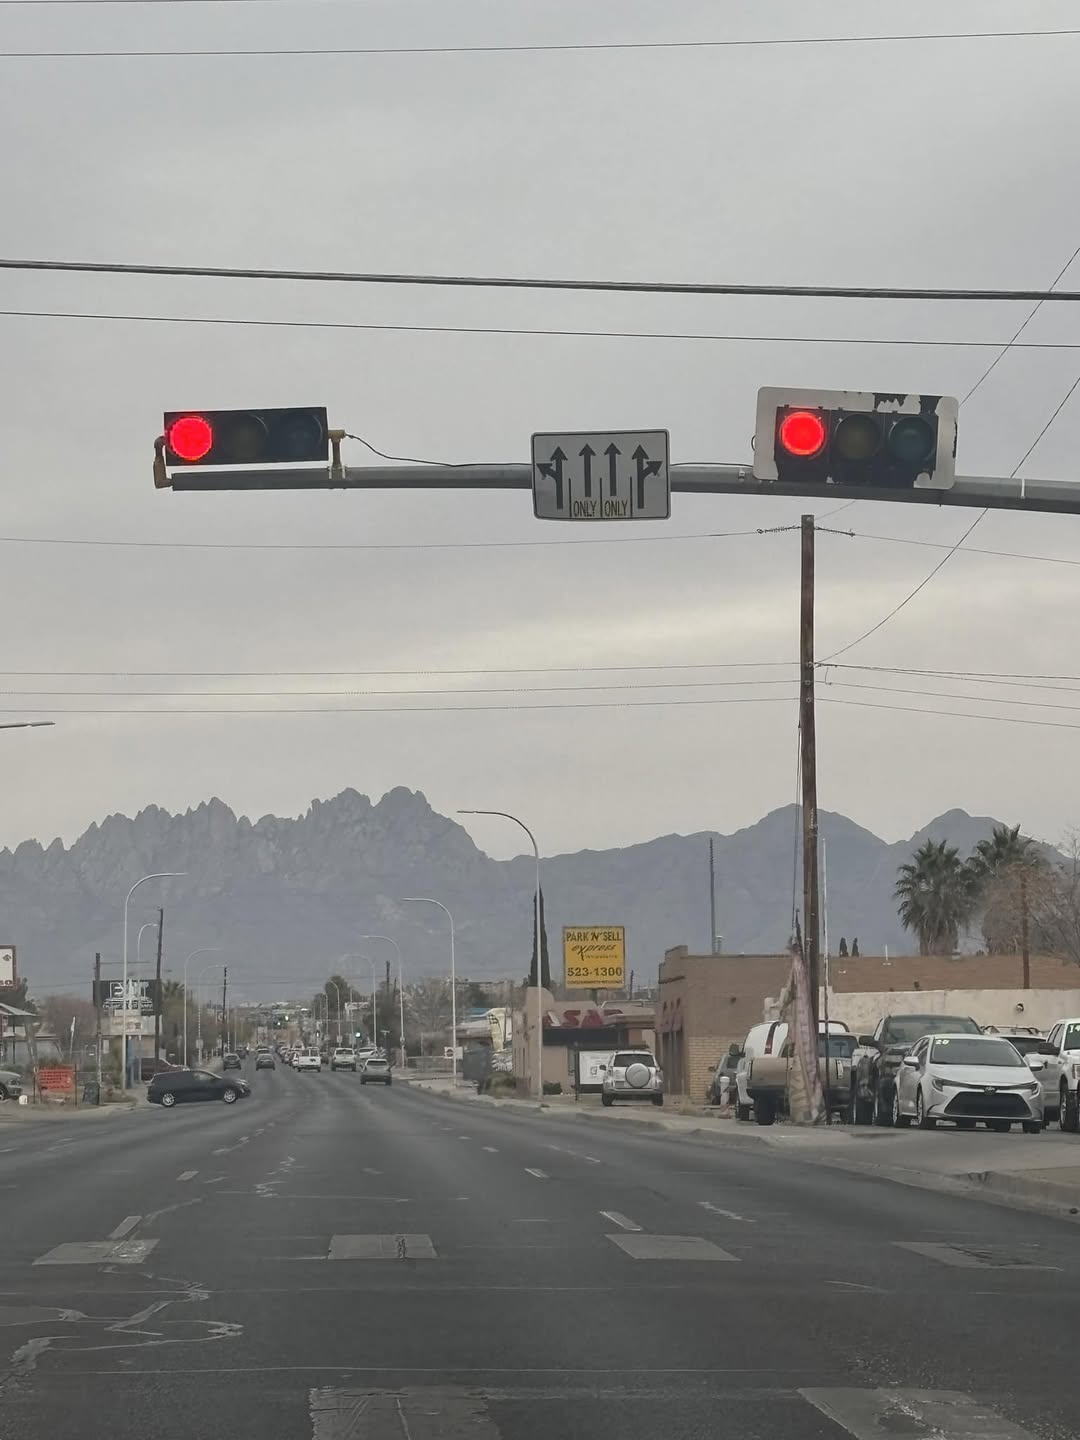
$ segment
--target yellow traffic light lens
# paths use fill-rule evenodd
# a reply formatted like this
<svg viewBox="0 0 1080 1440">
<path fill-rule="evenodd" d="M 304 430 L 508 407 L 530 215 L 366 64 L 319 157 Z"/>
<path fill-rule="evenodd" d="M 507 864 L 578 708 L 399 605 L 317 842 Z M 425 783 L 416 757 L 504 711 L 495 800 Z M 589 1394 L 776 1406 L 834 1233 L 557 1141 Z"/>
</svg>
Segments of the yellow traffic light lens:
<svg viewBox="0 0 1080 1440">
<path fill-rule="evenodd" d="M 871 414 L 854 413 L 845 415 L 834 428 L 831 451 L 837 458 L 852 462 L 866 462 L 879 452 L 882 440 L 880 420 Z"/>
<path fill-rule="evenodd" d="M 908 467 L 919 466 L 929 461 L 935 453 L 937 441 L 935 428 L 922 417 L 906 416 L 898 419 L 890 431 L 887 442 L 888 451 L 892 458 Z"/>
<path fill-rule="evenodd" d="M 231 414 L 219 427 L 218 445 L 225 463 L 252 464 L 266 458 L 268 447 L 268 429 L 261 417 L 255 413 L 242 412 Z"/>
</svg>

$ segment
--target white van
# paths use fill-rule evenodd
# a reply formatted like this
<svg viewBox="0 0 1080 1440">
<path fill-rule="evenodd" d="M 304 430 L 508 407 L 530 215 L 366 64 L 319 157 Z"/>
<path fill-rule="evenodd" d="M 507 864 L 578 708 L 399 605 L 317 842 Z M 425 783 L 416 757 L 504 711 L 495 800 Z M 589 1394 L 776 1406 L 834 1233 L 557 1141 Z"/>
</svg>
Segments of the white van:
<svg viewBox="0 0 1080 1440">
<path fill-rule="evenodd" d="M 747 1034 L 736 1069 L 736 1120 L 749 1121 L 752 1115 L 753 1103 L 747 1091 L 747 1071 L 751 1060 L 760 1055 L 779 1055 L 787 1039 L 789 1028 L 787 1022 L 773 1021 L 755 1025 Z M 844 1022 L 830 1021 L 828 1027 L 829 1034 L 848 1034 L 848 1027 Z M 825 1034 L 825 1022 L 819 1022 L 819 1033 Z"/>
</svg>

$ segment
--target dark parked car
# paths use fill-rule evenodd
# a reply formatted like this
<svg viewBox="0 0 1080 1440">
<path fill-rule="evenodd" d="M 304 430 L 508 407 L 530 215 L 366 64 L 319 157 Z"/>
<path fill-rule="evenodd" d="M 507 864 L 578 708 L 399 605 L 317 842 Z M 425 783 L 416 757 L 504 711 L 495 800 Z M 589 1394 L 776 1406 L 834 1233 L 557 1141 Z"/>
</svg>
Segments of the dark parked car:
<svg viewBox="0 0 1080 1440">
<path fill-rule="evenodd" d="M 276 1065 L 275 1058 L 272 1052 L 268 1050 L 257 1052 L 255 1059 L 255 1069 L 276 1069 Z"/>
<path fill-rule="evenodd" d="M 242 1060 L 240 1054 L 231 1052 L 224 1055 L 222 1065 L 223 1070 L 240 1070 L 242 1067 Z"/>
<path fill-rule="evenodd" d="M 147 1097 L 150 1102 L 160 1104 L 168 1108 L 178 1103 L 192 1101 L 215 1100 L 230 1104 L 251 1094 L 250 1086 L 243 1080 L 214 1074 L 207 1071 L 177 1068 L 169 1071 L 162 1071 L 154 1076 L 147 1088 Z"/>
</svg>

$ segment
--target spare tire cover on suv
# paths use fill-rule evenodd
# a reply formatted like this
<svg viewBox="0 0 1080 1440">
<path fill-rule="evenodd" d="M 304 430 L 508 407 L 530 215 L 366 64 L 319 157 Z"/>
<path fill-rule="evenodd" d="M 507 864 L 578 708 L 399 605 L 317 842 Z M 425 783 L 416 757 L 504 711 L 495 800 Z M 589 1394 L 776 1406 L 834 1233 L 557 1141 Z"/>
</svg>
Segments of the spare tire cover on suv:
<svg viewBox="0 0 1080 1440">
<path fill-rule="evenodd" d="M 650 1067 L 640 1062 L 635 1062 L 628 1066 L 625 1072 L 626 1081 L 633 1088 L 644 1088 L 649 1082 L 653 1073 Z"/>
</svg>

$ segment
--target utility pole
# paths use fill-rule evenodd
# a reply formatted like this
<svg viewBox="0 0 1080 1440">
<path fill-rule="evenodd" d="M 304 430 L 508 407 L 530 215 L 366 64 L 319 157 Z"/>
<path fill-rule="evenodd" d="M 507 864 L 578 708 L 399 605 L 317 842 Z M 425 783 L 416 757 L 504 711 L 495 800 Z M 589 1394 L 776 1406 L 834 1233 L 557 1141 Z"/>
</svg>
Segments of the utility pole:
<svg viewBox="0 0 1080 1440">
<path fill-rule="evenodd" d="M 227 1023 L 227 1012 L 226 1008 L 227 988 L 227 965 L 223 969 L 222 1013 L 222 1053 L 224 1056 L 225 1050 L 225 1027 Z"/>
<path fill-rule="evenodd" d="M 716 954 L 716 905 L 715 882 L 714 839 L 709 837 L 709 882 L 710 916 L 709 954 Z"/>
<path fill-rule="evenodd" d="M 93 991 L 95 1007 L 95 1043 L 96 1065 L 96 1079 L 98 1087 L 98 1101 L 99 1105 L 102 1081 L 102 1044 L 100 990 L 101 970 L 101 957 L 99 952 L 94 955 L 94 980 Z"/>
<path fill-rule="evenodd" d="M 155 1064 L 160 1057 L 161 1039 L 162 1006 L 161 993 L 162 961 L 163 931 L 163 908 L 159 906 L 159 914 L 156 961 L 155 1013 L 154 1058 Z"/>
<path fill-rule="evenodd" d="M 816 758 L 814 629 L 815 567 L 815 523 L 813 515 L 802 515 L 801 524 L 800 688 L 800 752 L 802 792 L 803 892 L 803 944 L 805 968 L 808 979 L 815 1048 L 819 1014 L 820 963 L 819 938 L 818 829 Z"/>
</svg>

